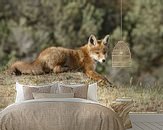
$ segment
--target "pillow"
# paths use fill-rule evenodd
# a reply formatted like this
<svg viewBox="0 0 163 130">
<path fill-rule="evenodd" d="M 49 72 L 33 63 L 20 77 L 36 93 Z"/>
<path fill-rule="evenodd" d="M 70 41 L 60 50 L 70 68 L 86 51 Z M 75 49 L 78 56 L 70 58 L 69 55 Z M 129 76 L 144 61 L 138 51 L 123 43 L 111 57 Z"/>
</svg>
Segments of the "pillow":
<svg viewBox="0 0 163 130">
<path fill-rule="evenodd" d="M 74 97 L 77 98 L 82 98 L 87 99 L 88 85 L 82 84 L 84 85 L 68 85 L 60 84 L 59 89 L 59 93 L 74 93 Z"/>
<path fill-rule="evenodd" d="M 88 88 L 87 99 L 90 100 L 94 101 L 98 101 L 97 98 L 97 83 L 92 83 L 94 84 L 90 84 Z"/>
<path fill-rule="evenodd" d="M 91 83 L 93 84 L 89 84 L 88 88 L 87 97 L 88 100 L 97 101 L 98 101 L 97 98 L 97 83 Z M 64 84 L 64 86 L 73 87 L 71 88 L 78 87 L 84 86 L 84 84 L 72 84 L 68 85 Z M 60 86 L 59 84 L 58 86 Z"/>
<path fill-rule="evenodd" d="M 74 93 L 62 93 L 58 94 L 48 93 L 33 93 L 34 100 L 35 99 L 48 98 L 74 98 Z"/>
<path fill-rule="evenodd" d="M 89 100 L 95 101 L 99 101 L 97 99 L 97 83 L 92 83 L 94 84 L 90 84 L 88 87 L 87 98 Z M 71 88 L 78 87 L 84 86 L 84 84 L 72 84 L 68 85 L 64 84 L 64 86 L 73 87 Z M 59 84 L 58 86 L 60 86 Z"/>
<path fill-rule="evenodd" d="M 27 100 L 34 99 L 32 92 L 33 94 L 33 92 L 44 93 L 50 93 L 51 87 L 52 86 L 35 87 L 27 86 L 23 86 L 23 88 L 24 100 Z"/>
<path fill-rule="evenodd" d="M 57 92 L 58 86 L 58 82 L 52 84 L 41 86 L 35 86 L 25 85 L 19 84 L 17 81 L 16 83 L 16 92 L 17 90 L 16 98 L 15 102 L 20 102 L 25 100 L 34 99 L 33 95 L 31 94 L 34 92 L 42 92 L 46 93 Z"/>
</svg>

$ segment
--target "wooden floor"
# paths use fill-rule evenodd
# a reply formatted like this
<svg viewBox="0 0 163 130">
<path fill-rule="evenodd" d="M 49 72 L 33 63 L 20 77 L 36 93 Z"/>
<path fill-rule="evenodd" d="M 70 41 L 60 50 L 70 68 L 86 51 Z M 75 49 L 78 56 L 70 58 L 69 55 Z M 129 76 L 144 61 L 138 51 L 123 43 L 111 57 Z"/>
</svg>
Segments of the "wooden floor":
<svg viewBox="0 0 163 130">
<path fill-rule="evenodd" d="M 132 124 L 132 126 L 133 128 L 127 130 L 163 130 L 163 114 L 151 113 L 130 113 L 130 117 Z"/>
</svg>

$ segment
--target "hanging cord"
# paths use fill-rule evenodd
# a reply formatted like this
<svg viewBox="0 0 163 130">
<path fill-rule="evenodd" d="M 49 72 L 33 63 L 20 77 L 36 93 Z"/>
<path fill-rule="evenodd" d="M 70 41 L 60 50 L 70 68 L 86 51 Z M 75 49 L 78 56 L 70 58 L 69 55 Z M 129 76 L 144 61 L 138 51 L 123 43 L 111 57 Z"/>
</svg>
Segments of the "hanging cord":
<svg viewBox="0 0 163 130">
<path fill-rule="evenodd" d="M 121 40 L 123 40 L 123 35 L 122 30 L 123 28 L 123 24 L 122 21 L 123 23 L 122 18 L 122 2 L 124 1 L 120 0 L 120 7 L 121 5 L 120 10 L 120 16 L 121 14 L 120 18 L 121 20 L 121 25 L 120 23 L 121 27 Z"/>
</svg>

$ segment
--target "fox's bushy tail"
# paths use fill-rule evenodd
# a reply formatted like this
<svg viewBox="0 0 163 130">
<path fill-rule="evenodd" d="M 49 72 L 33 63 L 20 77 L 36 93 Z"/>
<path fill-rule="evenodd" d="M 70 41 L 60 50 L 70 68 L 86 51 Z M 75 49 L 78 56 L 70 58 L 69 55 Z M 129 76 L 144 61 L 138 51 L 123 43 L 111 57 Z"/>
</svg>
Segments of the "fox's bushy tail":
<svg viewBox="0 0 163 130">
<path fill-rule="evenodd" d="M 42 68 L 41 63 L 40 63 L 36 61 L 32 62 L 33 63 L 28 63 L 20 61 L 15 62 L 12 66 L 11 64 L 11 66 L 7 71 L 8 74 L 13 74 L 17 75 L 26 74 L 32 74 L 36 75 L 43 74 L 44 72 Z"/>
</svg>

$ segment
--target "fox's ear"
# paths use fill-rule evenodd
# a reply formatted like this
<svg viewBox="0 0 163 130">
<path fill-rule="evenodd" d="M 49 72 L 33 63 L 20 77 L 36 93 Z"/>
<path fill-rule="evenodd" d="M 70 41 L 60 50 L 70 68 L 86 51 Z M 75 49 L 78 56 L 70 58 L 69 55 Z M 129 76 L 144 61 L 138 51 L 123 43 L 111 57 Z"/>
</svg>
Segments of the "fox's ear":
<svg viewBox="0 0 163 130">
<path fill-rule="evenodd" d="M 110 44 L 109 43 L 109 40 L 110 36 L 108 35 L 106 35 L 103 40 L 103 44 L 106 45 Z"/>
<path fill-rule="evenodd" d="M 97 40 L 95 36 L 94 35 L 90 35 L 89 39 L 88 40 L 88 44 L 91 45 L 96 45 L 97 44 Z"/>
</svg>

